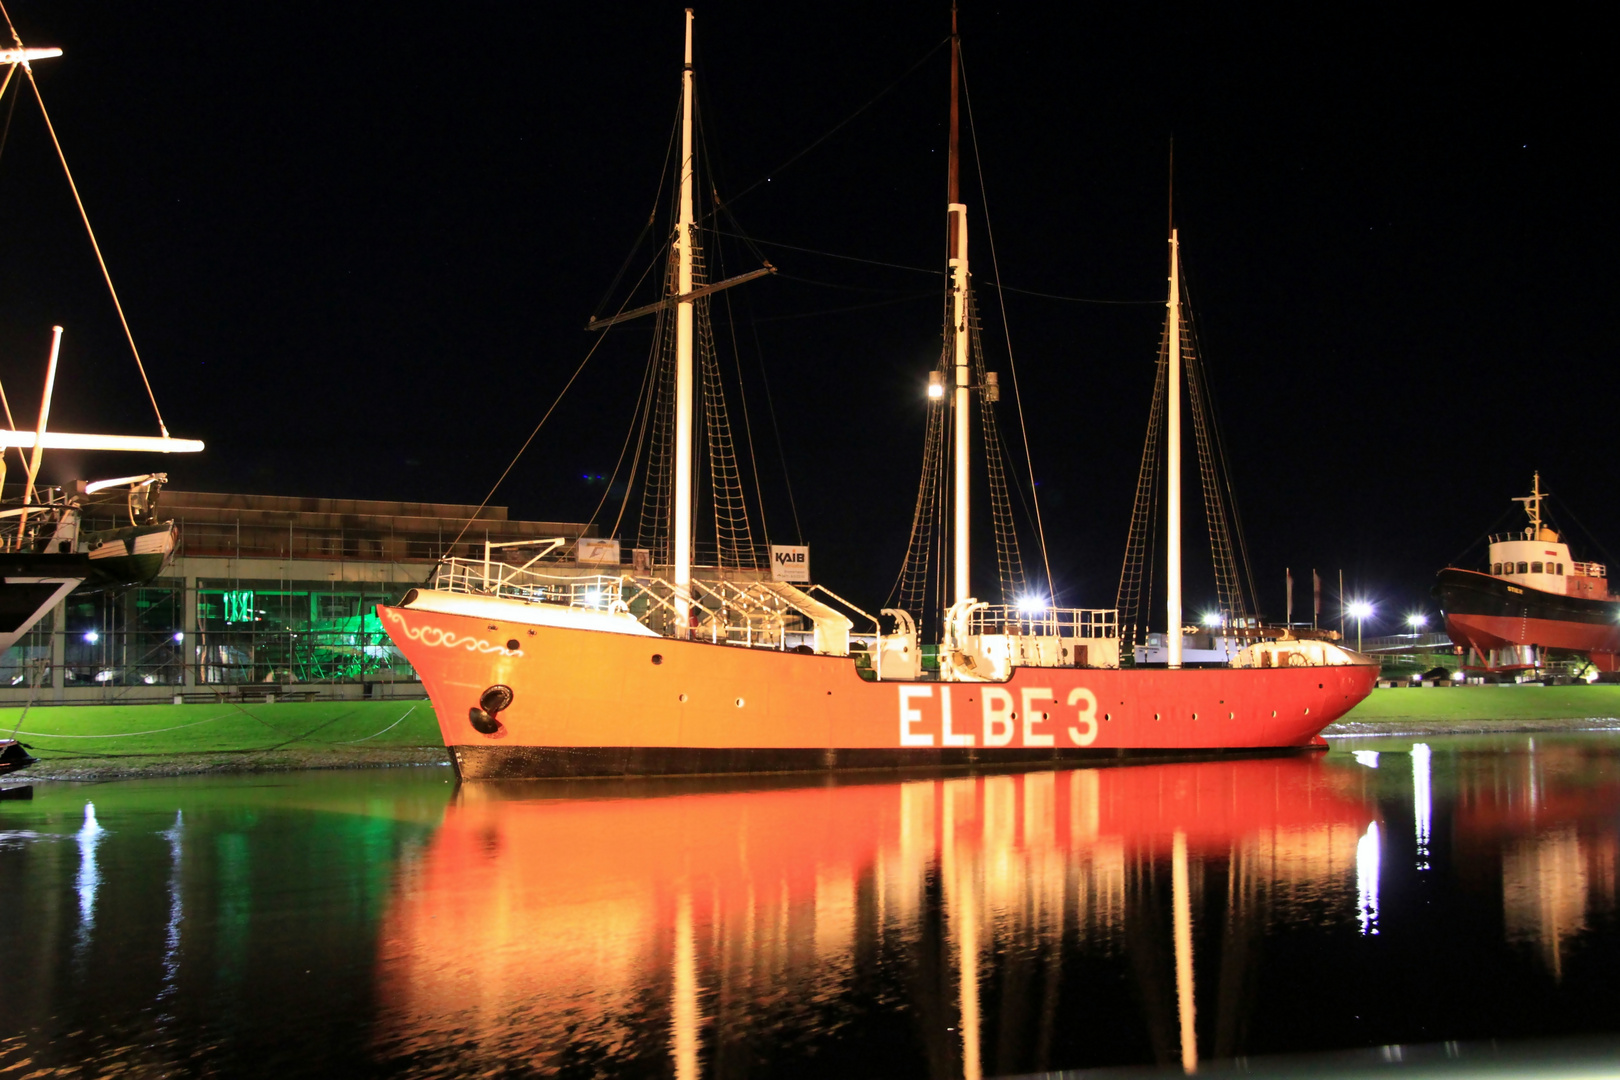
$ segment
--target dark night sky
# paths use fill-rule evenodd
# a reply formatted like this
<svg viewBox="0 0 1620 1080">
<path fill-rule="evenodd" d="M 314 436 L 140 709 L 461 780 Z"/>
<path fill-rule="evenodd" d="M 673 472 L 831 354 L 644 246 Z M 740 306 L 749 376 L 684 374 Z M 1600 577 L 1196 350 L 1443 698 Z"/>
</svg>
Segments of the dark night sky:
<svg viewBox="0 0 1620 1080">
<path fill-rule="evenodd" d="M 1063 296 L 1152 301 L 1164 295 L 1167 140 L 1176 138 L 1176 219 L 1264 606 L 1280 616 L 1282 567 L 1338 569 L 1393 614 L 1424 602 L 1432 575 L 1508 512 L 1533 470 L 1602 542 L 1620 544 L 1620 507 L 1613 497 L 1612 180 L 1617 128 L 1601 25 L 1572 12 L 1463 17 L 1401 5 L 1278 10 L 1269 6 L 966 4 L 960 16 L 985 184 L 966 178 L 981 303 L 993 314 L 985 194 L 1005 284 Z M 23 40 L 67 51 L 35 66 L 173 432 L 208 440 L 205 456 L 166 462 L 175 487 L 477 503 L 592 343 L 583 331 L 651 209 L 679 90 L 680 5 L 41 4 L 11 0 Z M 899 77 L 947 33 L 943 3 L 770 5 L 724 2 L 698 8 L 700 94 L 713 172 L 737 219 L 756 239 L 927 269 L 942 265 L 947 52 L 938 50 L 877 103 L 790 167 L 776 168 Z M 757 369 L 768 373 L 798 509 L 822 581 L 875 608 L 899 568 L 919 464 L 923 382 L 939 346 L 939 277 L 763 246 L 783 275 L 732 290 L 773 540 L 794 539 Z M 1059 588 L 1070 603 L 1112 604 L 1148 405 L 1162 306 L 1085 304 L 1009 293 L 1007 309 Z M 55 426 L 147 433 L 154 425 L 34 104 L 22 98 L 0 164 L 0 372 L 22 423 L 31 420 L 51 323 L 68 327 Z M 529 518 L 583 520 L 602 493 L 579 477 L 613 470 L 644 361 L 647 330 L 614 332 L 494 500 Z M 152 464 L 61 457 L 54 469 L 110 475 Z M 986 334 L 991 367 L 1007 371 L 999 316 Z M 730 274 L 754 265 L 733 247 L 720 253 Z M 1576 557 L 1606 557 L 1577 530 Z M 1208 602 L 1196 571 L 1189 608 Z"/>
</svg>

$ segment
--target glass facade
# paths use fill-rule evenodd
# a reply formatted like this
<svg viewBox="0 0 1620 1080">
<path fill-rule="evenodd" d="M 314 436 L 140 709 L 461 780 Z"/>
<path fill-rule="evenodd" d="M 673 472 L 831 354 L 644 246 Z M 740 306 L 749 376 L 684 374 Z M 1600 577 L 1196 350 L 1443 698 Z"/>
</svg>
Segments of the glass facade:
<svg viewBox="0 0 1620 1080">
<path fill-rule="evenodd" d="M 189 602 L 195 605 L 195 619 L 186 619 L 188 595 L 184 579 L 166 578 L 116 594 L 69 596 L 62 606 L 62 640 L 53 643 L 58 621 L 50 614 L 0 659 L 0 685 L 24 689 L 37 678 L 45 688 L 53 684 L 52 654 L 61 657 L 61 687 L 222 685 L 414 681 L 417 677 L 385 633 L 375 612 L 376 604 L 393 602 L 407 586 L 378 582 L 197 579 Z"/>
<path fill-rule="evenodd" d="M 344 682 L 415 679 L 414 673 L 387 636 L 375 611 L 376 604 L 393 602 L 402 588 L 388 583 L 237 581 L 199 579 L 197 588 L 196 663 L 198 684 Z"/>
</svg>

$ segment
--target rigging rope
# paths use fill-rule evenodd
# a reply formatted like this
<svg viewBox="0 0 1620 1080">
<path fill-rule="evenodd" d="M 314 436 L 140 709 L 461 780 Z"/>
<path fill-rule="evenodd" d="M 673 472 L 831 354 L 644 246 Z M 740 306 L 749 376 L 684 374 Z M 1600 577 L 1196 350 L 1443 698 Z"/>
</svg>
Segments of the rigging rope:
<svg viewBox="0 0 1620 1080">
<path fill-rule="evenodd" d="M 1031 499 L 1035 512 L 1035 521 L 1048 587 L 1048 601 L 1055 601 L 1055 594 L 1042 518 L 1029 441 L 1010 336 L 1010 327 L 1007 321 L 1004 295 L 1001 290 L 998 262 L 988 207 L 988 197 L 982 173 L 982 159 L 978 150 L 976 132 L 964 60 L 961 64 L 962 87 L 981 198 L 992 260 L 992 270 L 1000 308 L 1009 365 L 1028 471 L 1031 478 Z"/>
<path fill-rule="evenodd" d="M 763 177 L 744 188 L 730 199 L 735 202 L 768 181 L 820 145 L 894 89 L 922 66 L 932 55 L 952 39 L 947 36 L 925 53 L 899 77 L 819 137 L 772 170 L 767 171 Z"/>
<path fill-rule="evenodd" d="M 626 258 L 610 283 L 593 311 L 593 316 L 598 316 L 607 304 L 613 292 L 617 288 L 645 238 L 656 223 L 659 203 L 662 197 L 664 180 L 669 170 L 669 162 L 674 152 L 674 142 L 679 130 L 682 110 L 681 101 L 677 98 L 675 117 L 664 159 L 658 171 L 659 181 L 649 216 L 627 254 Z"/>
<path fill-rule="evenodd" d="M 606 338 L 611 326 L 603 330 L 550 406 L 497 479 L 494 484 L 452 542 L 442 553 L 426 579 L 431 580 L 438 567 L 461 540 L 495 493 L 557 407 Z"/>
<path fill-rule="evenodd" d="M 32 89 L 61 164 L 99 264 L 155 414 L 163 437 L 169 437 L 169 432 L 164 421 L 109 271 L 60 143 L 29 64 L 22 62 L 22 67 Z M 19 49 L 25 48 L 4 6 L 0 2 L 0 14 L 4 15 L 13 39 Z"/>
<path fill-rule="evenodd" d="M 759 357 L 759 368 L 766 395 L 768 410 L 770 414 L 774 433 L 795 528 L 796 544 L 803 545 L 803 537 L 787 467 L 787 460 L 764 362 L 764 355 L 757 328 L 758 319 L 752 319 L 751 330 L 755 341 L 756 353 Z"/>
<path fill-rule="evenodd" d="M 940 270 L 890 262 L 803 246 L 749 237 L 714 229 L 718 235 L 732 236 L 756 244 L 847 261 L 942 277 L 946 274 Z M 1163 304 L 1163 299 L 1130 300 L 1124 299 L 1105 299 L 1070 296 L 998 284 L 1001 291 L 1041 298 L 1076 303 L 1111 306 L 1138 306 Z M 844 287 L 821 282 L 811 282 L 815 284 L 826 284 L 830 287 Z"/>
<path fill-rule="evenodd" d="M 865 304 L 851 305 L 775 316 L 757 317 L 752 321 L 759 323 L 767 323 L 790 321 L 827 315 L 869 310 L 912 302 L 922 299 L 932 299 L 937 295 L 933 292 L 918 294 L 911 294 Z"/>
<path fill-rule="evenodd" d="M 0 154 L 2 156 L 9 138 L 9 133 L 15 109 L 16 96 L 13 96 L 9 101 L 3 130 L 0 130 Z M 14 75 L 17 64 L 8 65 L 4 81 L 0 83 L 0 97 L 4 97 Z"/>
</svg>

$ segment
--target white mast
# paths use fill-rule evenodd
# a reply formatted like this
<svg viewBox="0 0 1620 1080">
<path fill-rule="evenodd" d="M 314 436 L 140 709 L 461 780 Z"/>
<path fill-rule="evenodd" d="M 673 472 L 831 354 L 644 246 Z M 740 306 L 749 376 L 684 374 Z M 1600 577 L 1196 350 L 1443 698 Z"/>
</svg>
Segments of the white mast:
<svg viewBox="0 0 1620 1080">
<path fill-rule="evenodd" d="M 1176 669 L 1182 666 L 1183 644 L 1181 629 L 1183 620 L 1182 604 L 1181 525 L 1181 363 L 1179 273 L 1179 255 L 1177 231 L 1172 227 L 1170 238 L 1170 289 L 1168 306 L 1167 467 L 1167 511 L 1168 521 L 1166 586 L 1167 596 L 1167 643 L 1169 668 Z"/>
<path fill-rule="evenodd" d="M 961 603 L 971 598 L 970 567 L 970 411 L 971 377 L 967 307 L 968 265 L 966 206 L 958 200 L 958 108 L 959 42 L 956 25 L 956 10 L 952 8 L 952 50 L 948 182 L 948 263 L 951 275 L 954 382 L 953 417 L 954 503 L 954 603 Z"/>
<path fill-rule="evenodd" d="M 53 334 L 32 452 L 27 469 L 23 500 L 23 509 L 19 519 L 17 535 L 19 549 L 24 538 L 28 516 L 27 508 L 34 500 L 35 484 L 41 463 L 58 364 L 63 327 L 54 325 Z"/>
<path fill-rule="evenodd" d="M 692 539 L 693 301 L 685 299 L 676 306 L 676 365 L 674 514 L 673 529 L 675 637 L 689 637 L 689 607 Z M 677 295 L 685 296 L 693 290 L 693 187 L 694 181 L 692 129 L 694 84 L 692 39 L 693 9 L 686 9 L 681 138 L 679 213 L 675 244 L 678 260 Z"/>
<path fill-rule="evenodd" d="M 1544 497 L 1539 488 L 1539 470 L 1533 473 L 1533 492 L 1531 497 L 1516 497 L 1512 500 L 1526 503 L 1526 511 L 1531 523 L 1528 533 L 1527 538 L 1534 540 L 1539 538 L 1543 526 L 1541 514 L 1541 502 Z"/>
</svg>

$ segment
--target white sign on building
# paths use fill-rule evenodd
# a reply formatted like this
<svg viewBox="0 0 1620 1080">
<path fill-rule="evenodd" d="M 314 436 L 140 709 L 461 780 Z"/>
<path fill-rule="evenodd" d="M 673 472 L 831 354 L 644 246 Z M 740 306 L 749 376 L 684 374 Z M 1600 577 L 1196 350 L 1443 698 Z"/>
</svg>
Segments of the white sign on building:
<svg viewBox="0 0 1620 1080">
<path fill-rule="evenodd" d="M 810 575 L 809 550 L 808 546 L 770 545 L 770 552 L 773 580 L 796 583 L 807 583 L 811 581 Z"/>
<path fill-rule="evenodd" d="M 620 561 L 620 543 L 617 539 L 581 538 L 577 541 L 576 552 L 576 561 L 580 563 L 618 565 Z"/>
</svg>

